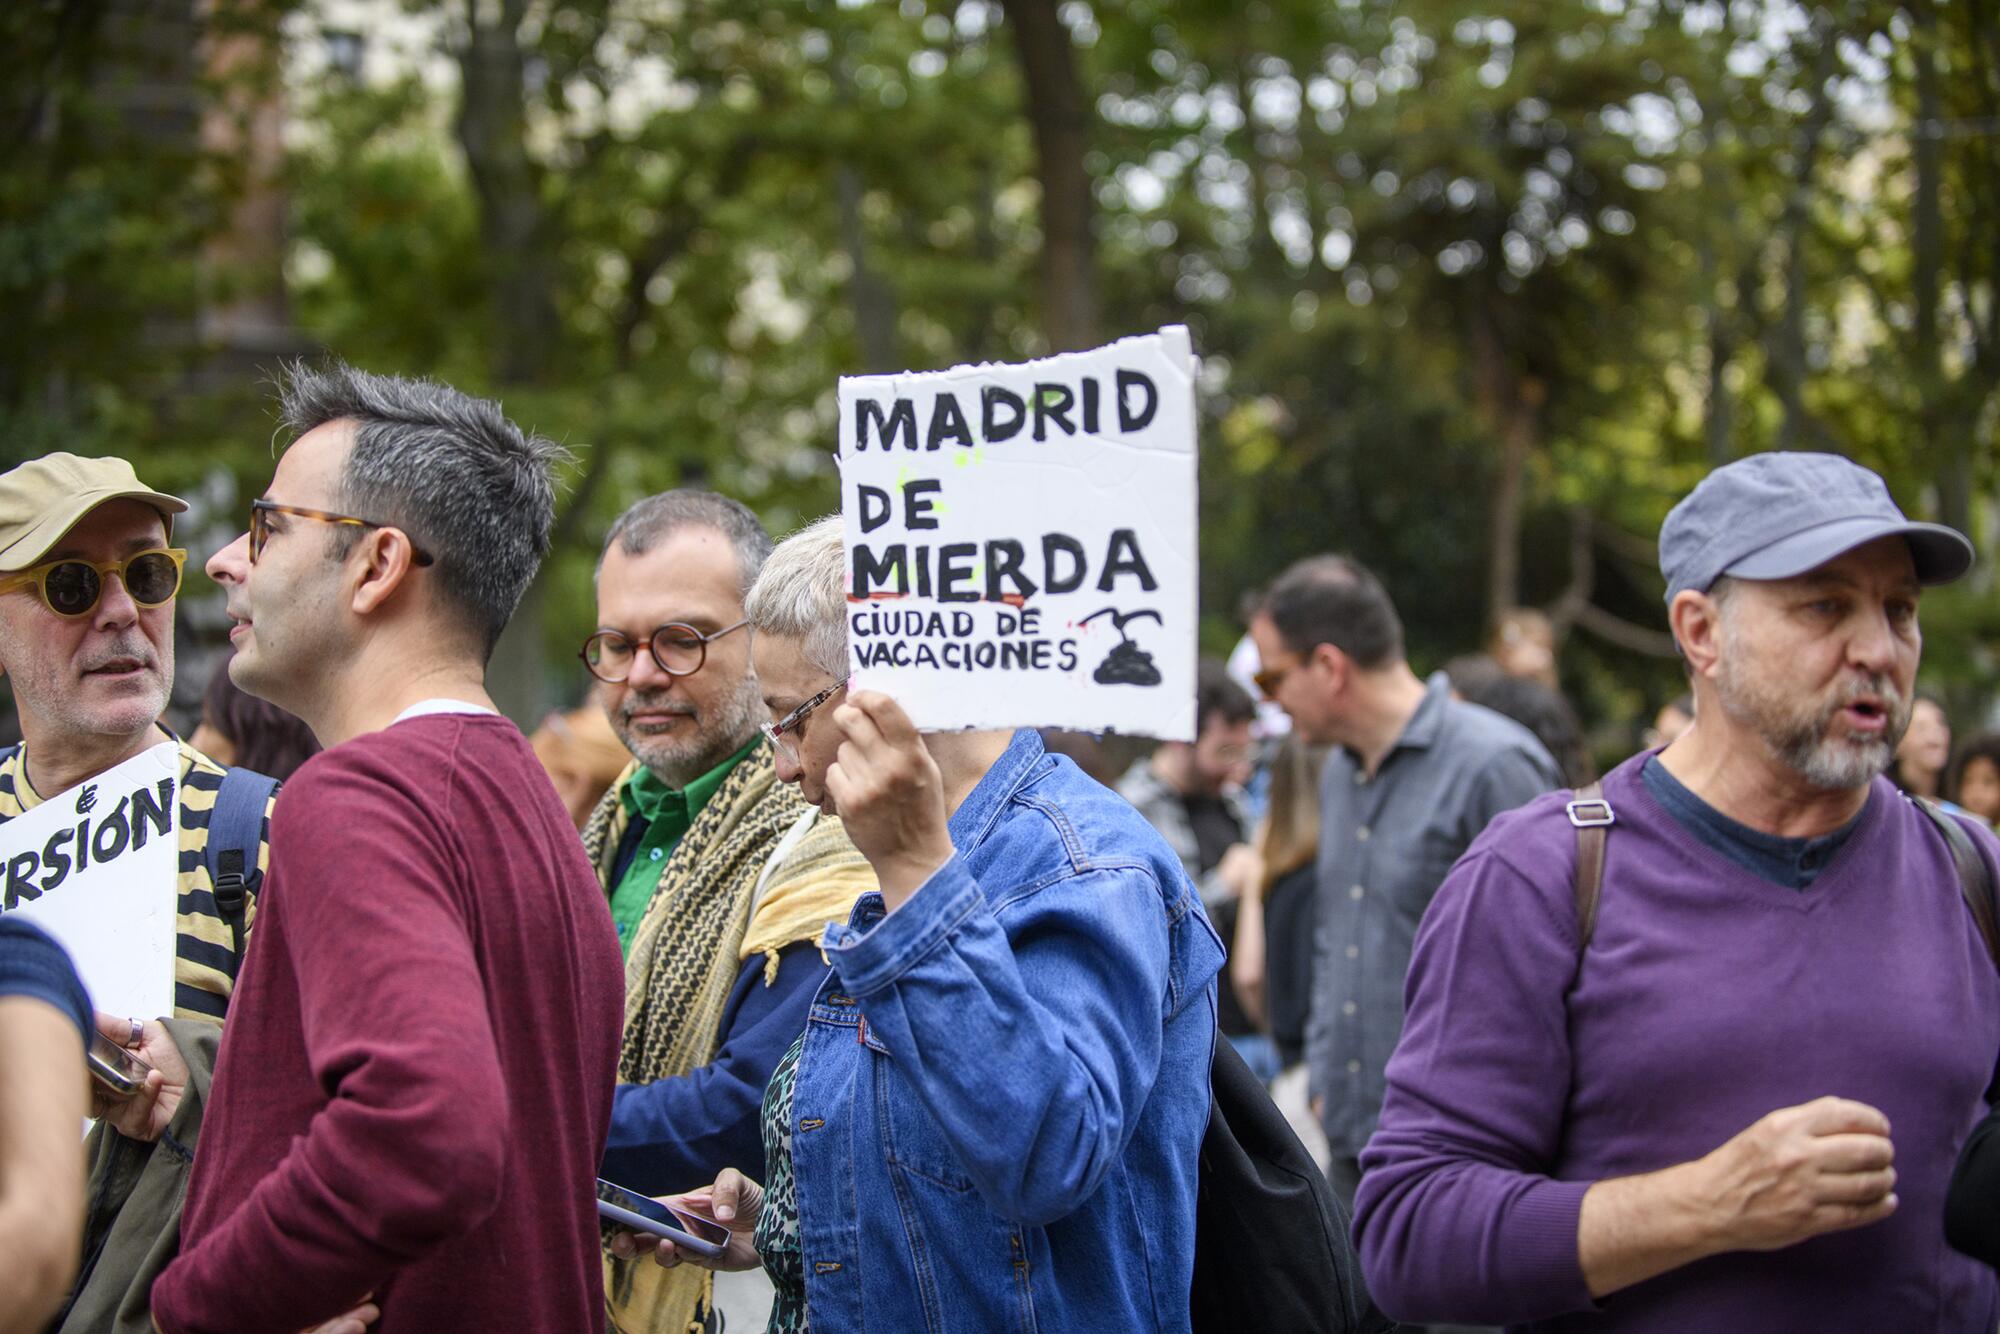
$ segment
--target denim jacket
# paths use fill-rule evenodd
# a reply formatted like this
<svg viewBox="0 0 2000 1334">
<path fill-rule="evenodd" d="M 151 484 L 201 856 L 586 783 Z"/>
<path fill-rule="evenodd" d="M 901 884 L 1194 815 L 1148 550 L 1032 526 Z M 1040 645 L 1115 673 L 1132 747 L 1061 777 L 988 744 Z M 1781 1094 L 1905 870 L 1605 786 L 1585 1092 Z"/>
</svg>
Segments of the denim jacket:
<svg viewBox="0 0 2000 1334">
<path fill-rule="evenodd" d="M 792 1143 L 809 1316 L 814 1334 L 939 1332 L 1188 1330 L 1198 1155 L 1209 1111 L 1216 977 L 1224 952 L 1177 857 L 1128 804 L 1022 730 L 950 820 L 956 854 L 892 916 L 877 893 L 862 897 L 845 926 L 830 923 L 823 943 L 834 969 L 811 1007 L 793 1104 Z"/>
<path fill-rule="evenodd" d="M 1143 758 L 1135 762 L 1118 783 L 1116 789 L 1164 839 L 1180 859 L 1185 870 L 1194 877 L 1205 907 L 1212 911 L 1234 894 L 1222 881 L 1220 866 L 1211 867 L 1205 876 L 1199 870 L 1200 847 L 1184 798 L 1153 773 L 1150 759 Z M 1247 837 L 1253 826 L 1239 790 L 1229 788 L 1218 795 L 1242 834 Z"/>
</svg>

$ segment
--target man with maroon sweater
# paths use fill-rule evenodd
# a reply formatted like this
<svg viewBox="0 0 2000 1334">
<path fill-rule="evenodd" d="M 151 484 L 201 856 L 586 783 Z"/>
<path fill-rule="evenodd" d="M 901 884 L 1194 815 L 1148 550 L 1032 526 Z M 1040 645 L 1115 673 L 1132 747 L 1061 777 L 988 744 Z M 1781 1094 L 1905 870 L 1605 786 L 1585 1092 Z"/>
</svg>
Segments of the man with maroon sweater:
<svg viewBox="0 0 2000 1334">
<path fill-rule="evenodd" d="M 607 907 L 567 816 L 519 731 L 496 713 L 482 683 L 491 649 L 549 545 L 556 446 L 523 434 L 492 405 L 432 383 L 376 377 L 338 366 L 290 370 L 282 392 L 284 419 L 299 434 L 252 513 L 251 531 L 213 558 L 208 571 L 228 589 L 237 684 L 305 718 L 326 748 L 287 784 L 273 818 L 272 859 L 254 938 L 221 1052 L 183 1222 L 181 1255 L 152 1288 L 153 1318 L 166 1333 L 297 1330 L 335 1319 L 350 1330 L 379 1310 L 379 1331 L 602 1329 L 603 1305 L 593 1182 L 608 1123 L 622 1018 L 623 970 Z M 477 1235 L 488 1261 L 471 1262 L 458 1243 Z"/>
</svg>

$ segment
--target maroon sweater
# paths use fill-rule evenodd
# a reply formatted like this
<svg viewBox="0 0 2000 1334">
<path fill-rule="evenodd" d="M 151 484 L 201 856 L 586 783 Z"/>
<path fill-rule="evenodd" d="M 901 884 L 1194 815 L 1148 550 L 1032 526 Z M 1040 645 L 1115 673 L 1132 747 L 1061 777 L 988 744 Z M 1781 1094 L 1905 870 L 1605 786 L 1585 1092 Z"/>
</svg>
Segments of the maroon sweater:
<svg viewBox="0 0 2000 1334">
<path fill-rule="evenodd" d="M 622 1026 L 623 968 L 604 896 L 562 806 L 517 728 L 495 716 L 427 715 L 356 739 L 312 758 L 284 788 L 274 813 L 270 872 L 220 1052 L 183 1218 L 181 1254 L 152 1288 L 153 1317 L 167 1334 L 307 1329 L 373 1294 L 383 1310 L 374 1334 L 470 1330 L 601 1331 L 604 1317 L 593 1178 L 605 1143 Z"/>
</svg>

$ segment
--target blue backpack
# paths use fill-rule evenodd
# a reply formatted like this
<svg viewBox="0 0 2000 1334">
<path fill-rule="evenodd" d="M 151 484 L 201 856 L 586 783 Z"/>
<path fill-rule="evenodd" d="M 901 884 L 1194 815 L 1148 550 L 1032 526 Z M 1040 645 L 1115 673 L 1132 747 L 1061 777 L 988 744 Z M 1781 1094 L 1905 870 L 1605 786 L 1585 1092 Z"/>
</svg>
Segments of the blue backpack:
<svg viewBox="0 0 2000 1334">
<path fill-rule="evenodd" d="M 205 860 L 214 888 L 214 897 L 219 911 L 231 927 L 232 949 L 228 970 L 232 982 L 240 969 L 245 943 L 247 899 L 261 887 L 263 873 L 257 861 L 263 835 L 265 813 L 280 780 L 243 767 L 227 768 L 211 814 Z"/>
</svg>

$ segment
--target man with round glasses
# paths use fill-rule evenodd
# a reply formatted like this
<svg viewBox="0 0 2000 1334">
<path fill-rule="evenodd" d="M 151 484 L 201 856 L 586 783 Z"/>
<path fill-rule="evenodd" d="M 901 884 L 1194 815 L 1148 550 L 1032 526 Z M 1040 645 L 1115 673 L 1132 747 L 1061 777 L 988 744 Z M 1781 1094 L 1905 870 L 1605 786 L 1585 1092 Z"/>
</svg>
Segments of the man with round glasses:
<svg viewBox="0 0 2000 1334">
<path fill-rule="evenodd" d="M 704 1185 L 729 1166 L 756 1175 L 763 1162 L 759 1112 L 766 1084 L 779 1059 L 805 1027 L 807 1008 L 828 970 L 815 944 L 827 921 L 844 919 L 875 878 L 840 826 L 803 802 L 760 732 L 765 711 L 752 661 L 743 600 L 773 545 L 757 518 L 740 503 L 709 492 L 682 488 L 643 499 L 618 518 L 607 538 L 596 577 L 598 625 L 581 650 L 615 730 L 635 761 L 606 794 L 584 831 L 585 846 L 605 888 L 627 960 L 626 1028 L 603 1176 L 656 1195 Z M 693 1322 L 706 1285 L 699 1274 L 613 1259 L 606 1277 L 616 1328 L 681 1330 Z"/>
<path fill-rule="evenodd" d="M 143 1329 L 144 1292 L 172 1251 L 190 1166 L 186 1148 L 196 1142 L 225 1010 L 232 994 L 261 873 L 269 862 L 269 800 L 241 895 L 217 894 L 207 846 L 226 769 L 160 725 L 174 673 L 173 619 L 186 553 L 170 544 L 173 517 L 188 508 L 183 501 L 145 486 L 126 460 L 52 453 L 0 474 L 0 666 L 10 680 L 24 742 L 0 755 L 0 826 L 166 741 L 179 750 L 179 870 L 159 892 L 175 896 L 173 1012 L 153 1022 L 104 1019 L 107 1035 L 136 1048 L 168 1078 L 160 1097 L 101 1107 L 107 1121 L 92 1135 L 87 1254 L 60 1329 L 125 1331 L 121 1310 L 135 1306 Z"/>
</svg>

